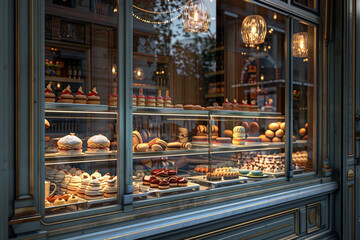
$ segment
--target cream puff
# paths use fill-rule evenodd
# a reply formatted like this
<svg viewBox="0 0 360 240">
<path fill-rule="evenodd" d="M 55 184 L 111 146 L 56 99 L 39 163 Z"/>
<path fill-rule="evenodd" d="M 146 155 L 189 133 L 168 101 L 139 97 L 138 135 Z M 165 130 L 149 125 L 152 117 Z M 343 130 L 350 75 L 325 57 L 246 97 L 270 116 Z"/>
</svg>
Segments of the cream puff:
<svg viewBox="0 0 360 240">
<path fill-rule="evenodd" d="M 82 153 L 82 141 L 80 138 L 76 137 L 74 133 L 70 133 L 70 134 L 59 139 L 58 143 L 57 141 L 58 149 L 58 153 L 61 154 L 77 154 Z"/>
<path fill-rule="evenodd" d="M 83 91 L 81 85 L 78 90 L 78 91 L 75 96 L 75 100 L 74 103 L 82 104 L 86 104 L 86 101 L 87 99 L 84 92 Z"/>
<path fill-rule="evenodd" d="M 87 104 L 100 104 L 100 97 L 99 97 L 95 86 L 92 90 L 92 92 L 89 92 L 88 96 L 87 94 Z"/>
<path fill-rule="evenodd" d="M 60 94 L 59 102 L 64 103 L 73 103 L 74 101 L 74 96 L 72 94 L 71 88 L 69 84 L 62 92 L 61 96 Z"/>
</svg>

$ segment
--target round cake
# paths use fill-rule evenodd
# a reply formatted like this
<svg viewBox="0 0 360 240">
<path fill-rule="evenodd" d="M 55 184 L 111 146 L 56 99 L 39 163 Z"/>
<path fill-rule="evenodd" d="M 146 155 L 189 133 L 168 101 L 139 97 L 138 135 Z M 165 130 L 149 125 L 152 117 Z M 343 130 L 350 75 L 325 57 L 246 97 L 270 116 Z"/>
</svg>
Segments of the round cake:
<svg viewBox="0 0 360 240">
<path fill-rule="evenodd" d="M 93 153 L 105 152 L 109 152 L 110 142 L 107 137 L 104 136 L 100 134 L 99 135 L 95 135 L 88 139 L 87 143 L 88 147 L 88 152 Z"/>
<path fill-rule="evenodd" d="M 217 138 L 216 139 L 216 144 L 221 145 L 232 145 L 232 142 L 230 137 L 219 137 Z"/>
<path fill-rule="evenodd" d="M 57 141 L 58 149 L 58 153 L 61 154 L 75 154 L 82 153 L 82 141 L 80 138 L 76 137 L 74 133 L 70 133 L 70 134 L 59 139 L 58 143 Z"/>
</svg>

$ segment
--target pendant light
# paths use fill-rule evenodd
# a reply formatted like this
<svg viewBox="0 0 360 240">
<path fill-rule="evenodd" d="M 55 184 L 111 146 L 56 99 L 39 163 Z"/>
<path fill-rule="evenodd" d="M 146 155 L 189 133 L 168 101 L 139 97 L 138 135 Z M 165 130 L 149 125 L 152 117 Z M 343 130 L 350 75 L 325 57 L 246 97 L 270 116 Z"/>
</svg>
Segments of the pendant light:
<svg viewBox="0 0 360 240">
<path fill-rule="evenodd" d="M 304 58 L 308 56 L 308 46 L 307 48 L 308 33 L 306 32 L 300 32 L 295 34 L 294 33 L 292 41 L 293 47 L 292 45 L 293 55 L 295 57 Z"/>
<path fill-rule="evenodd" d="M 197 33 L 207 32 L 208 29 L 210 25 L 210 11 L 209 7 L 205 1 L 203 0 L 190 0 L 185 6 L 183 13 L 183 21 L 184 27 L 186 32 L 190 32 Z"/>
<path fill-rule="evenodd" d="M 241 33 L 243 41 L 246 44 L 260 44 L 264 43 L 267 31 L 267 26 L 265 21 L 263 17 L 259 15 L 250 15 L 245 18 L 242 23 L 241 29 Z"/>
</svg>

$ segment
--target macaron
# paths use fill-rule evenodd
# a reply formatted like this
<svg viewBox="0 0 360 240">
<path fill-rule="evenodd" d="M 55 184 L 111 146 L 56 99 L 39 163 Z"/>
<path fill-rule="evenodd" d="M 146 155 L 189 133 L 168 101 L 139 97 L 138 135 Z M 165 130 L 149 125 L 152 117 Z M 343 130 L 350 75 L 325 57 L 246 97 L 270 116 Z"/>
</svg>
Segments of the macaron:
<svg viewBox="0 0 360 240">
<path fill-rule="evenodd" d="M 195 106 L 191 104 L 188 104 L 183 107 L 185 110 L 194 110 L 194 108 Z"/>
<path fill-rule="evenodd" d="M 245 133 L 245 128 L 242 126 L 235 126 L 233 129 L 233 133 Z"/>
</svg>

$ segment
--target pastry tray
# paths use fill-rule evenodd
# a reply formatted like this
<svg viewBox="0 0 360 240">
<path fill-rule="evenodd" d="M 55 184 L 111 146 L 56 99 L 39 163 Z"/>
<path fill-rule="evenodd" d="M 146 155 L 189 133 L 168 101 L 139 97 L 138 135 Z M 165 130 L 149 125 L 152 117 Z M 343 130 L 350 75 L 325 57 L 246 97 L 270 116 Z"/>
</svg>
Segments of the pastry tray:
<svg viewBox="0 0 360 240">
<path fill-rule="evenodd" d="M 154 194 L 157 196 L 155 197 L 161 197 L 161 195 L 170 193 L 181 192 L 185 192 L 190 190 L 197 191 L 200 189 L 200 185 L 195 183 L 192 183 L 188 182 L 188 185 L 185 187 L 174 187 L 167 189 L 149 188 L 151 187 L 146 185 L 146 186 L 141 183 L 139 183 L 140 190 L 143 192 L 145 192 L 149 194 L 147 195 Z"/>
<path fill-rule="evenodd" d="M 210 185 L 214 188 L 237 183 L 247 183 L 247 177 L 243 177 L 241 176 L 237 179 L 233 179 L 217 181 L 210 181 L 205 178 L 207 177 L 203 175 L 201 176 L 197 176 L 189 177 L 188 179 L 196 182 L 202 184 Z"/>
<path fill-rule="evenodd" d="M 278 178 L 276 177 L 281 177 L 285 176 L 285 172 L 271 173 L 273 172 L 266 172 L 264 171 L 263 173 L 270 176 L 274 177 Z M 298 170 L 293 170 L 293 172 L 297 174 L 301 173 L 306 169 L 296 169 Z"/>
</svg>

